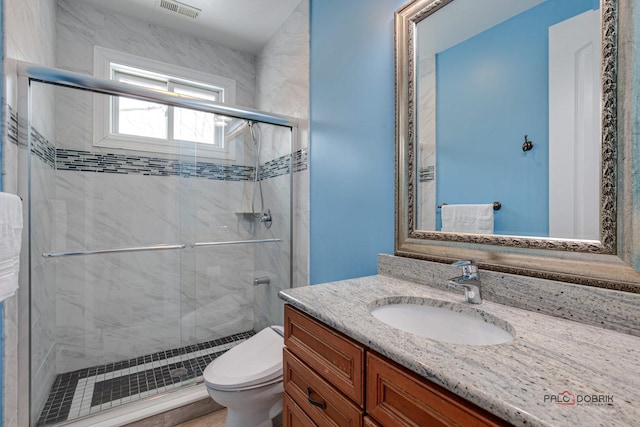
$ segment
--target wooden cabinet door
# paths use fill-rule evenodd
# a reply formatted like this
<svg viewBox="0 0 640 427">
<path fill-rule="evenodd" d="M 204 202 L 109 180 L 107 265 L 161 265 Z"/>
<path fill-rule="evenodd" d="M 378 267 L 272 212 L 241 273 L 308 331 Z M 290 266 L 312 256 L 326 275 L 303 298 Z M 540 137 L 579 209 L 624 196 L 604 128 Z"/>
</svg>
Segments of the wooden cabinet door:
<svg viewBox="0 0 640 427">
<path fill-rule="evenodd" d="M 287 304 L 285 310 L 285 346 L 297 357 L 312 368 L 334 386 L 361 407 L 364 407 L 364 383 L 365 347 L 340 333 L 333 330 Z"/>
<path fill-rule="evenodd" d="M 384 427 L 399 426 L 431 427 L 440 426 L 462 426 L 466 427 L 487 426 L 505 426 L 509 424 L 437 385 L 433 384 L 400 366 L 385 360 L 371 352 L 367 352 L 367 361 L 366 412 Z"/>
<path fill-rule="evenodd" d="M 283 399 L 283 427 L 317 427 L 313 422 L 291 398 L 291 397 L 284 392 Z"/>
<path fill-rule="evenodd" d="M 364 427 L 381 427 L 377 422 L 370 417 L 369 416 L 365 416 L 364 419 Z"/>
</svg>

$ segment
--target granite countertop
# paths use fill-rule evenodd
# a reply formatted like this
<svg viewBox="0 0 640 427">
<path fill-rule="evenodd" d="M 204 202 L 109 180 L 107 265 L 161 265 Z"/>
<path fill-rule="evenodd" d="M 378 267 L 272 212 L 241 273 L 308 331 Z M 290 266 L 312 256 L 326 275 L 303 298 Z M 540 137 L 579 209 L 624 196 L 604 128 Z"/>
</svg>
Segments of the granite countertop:
<svg viewBox="0 0 640 427">
<path fill-rule="evenodd" d="M 397 296 L 426 298 L 464 304 L 464 295 L 381 275 L 372 276 L 281 291 L 279 295 L 284 301 L 426 378 L 510 422 L 522 426 L 636 426 L 640 417 L 640 338 L 542 314 L 485 301 L 482 305 L 474 306 L 509 323 L 515 330 L 515 339 L 508 343 L 490 346 L 473 346 L 444 343 L 401 331 L 383 323 L 369 314 L 369 306 L 378 299 Z M 561 406 L 550 401 L 550 396 L 557 396 L 566 389 L 584 401 L 572 406 Z M 609 403 L 587 406 L 585 396 L 598 396 Z"/>
</svg>

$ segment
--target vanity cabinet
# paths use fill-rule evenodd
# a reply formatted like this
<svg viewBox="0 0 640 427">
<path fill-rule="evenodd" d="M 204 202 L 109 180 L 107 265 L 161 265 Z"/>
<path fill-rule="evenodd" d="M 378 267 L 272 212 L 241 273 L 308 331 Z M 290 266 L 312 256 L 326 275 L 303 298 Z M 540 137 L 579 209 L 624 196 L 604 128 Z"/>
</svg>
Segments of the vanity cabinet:
<svg viewBox="0 0 640 427">
<path fill-rule="evenodd" d="M 284 391 L 284 425 L 292 427 L 312 425 L 321 426 L 362 426 L 369 427 L 394 426 L 505 426 L 509 424 L 441 387 L 434 384 L 292 307 L 285 305 Z"/>
<path fill-rule="evenodd" d="M 349 426 L 358 427 L 363 426 L 364 400 L 365 347 L 351 339 L 287 305 L 285 311 L 284 385 L 285 393 L 317 426 Z M 285 407 L 284 420 L 290 419 Z M 287 424 L 293 426 L 298 424 Z"/>
</svg>

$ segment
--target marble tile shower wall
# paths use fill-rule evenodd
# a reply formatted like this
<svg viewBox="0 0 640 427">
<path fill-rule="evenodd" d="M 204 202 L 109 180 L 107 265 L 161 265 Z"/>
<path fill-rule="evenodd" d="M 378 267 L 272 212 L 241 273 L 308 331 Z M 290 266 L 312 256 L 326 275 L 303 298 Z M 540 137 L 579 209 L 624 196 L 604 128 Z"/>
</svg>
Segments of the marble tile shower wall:
<svg viewBox="0 0 640 427">
<path fill-rule="evenodd" d="M 179 316 L 180 254 L 174 251 L 62 258 L 54 258 L 47 261 L 57 264 L 58 291 L 56 295 L 58 356 L 57 373 L 110 362 L 159 349 L 163 341 L 170 346 L 179 342 Z M 148 245 L 158 243 L 178 243 L 182 241 L 180 234 L 180 178 L 153 179 L 140 175 L 129 175 L 60 171 L 57 175 L 56 222 L 65 225 L 58 229 L 50 251 L 54 252 L 81 249 L 101 249 Z M 125 352 L 131 355 L 123 358 Z"/>
<path fill-rule="evenodd" d="M 310 4 L 308 0 L 302 0 L 290 16 L 264 47 L 257 59 L 257 84 L 256 107 L 262 110 L 297 117 L 299 121 L 297 145 L 294 149 L 294 171 L 292 191 L 294 195 L 293 228 L 294 237 L 292 258 L 293 264 L 293 286 L 308 285 L 309 223 L 309 176 L 307 156 L 309 144 L 308 122 L 309 118 L 309 19 Z M 257 287 L 254 294 L 255 301 L 254 308 L 256 329 L 275 323 L 280 324 L 283 318 L 283 305 L 277 296 L 278 290 L 289 287 L 288 266 L 283 264 L 287 258 L 282 256 L 284 251 L 289 256 L 290 244 L 265 246 L 256 251 L 256 272 L 271 278 L 271 284 Z M 265 181 L 264 189 L 267 200 L 275 201 L 274 206 L 289 206 L 283 198 L 289 193 L 283 189 L 291 184 L 284 175 Z M 289 224 L 285 219 L 291 212 L 271 209 L 276 218 L 271 229 L 260 228 L 259 233 L 264 237 L 287 236 L 281 224 Z M 286 155 L 287 146 L 270 144 L 264 152 L 265 158 L 278 159 Z M 276 162 L 272 168 L 276 170 L 280 167 Z M 273 165 L 266 165 L 265 172 Z"/>
<path fill-rule="evenodd" d="M 92 147 L 92 97 L 76 92 L 58 97 L 57 122 L 65 124 L 57 129 L 58 169 L 68 168 L 58 175 L 76 174 L 85 176 L 79 182 L 91 196 L 85 207 L 85 218 L 95 216 L 112 198 L 117 206 L 124 206 L 127 198 L 146 203 L 151 220 L 134 224 L 139 234 L 157 242 L 175 238 L 175 233 L 167 231 L 161 236 L 148 234 L 157 224 L 153 217 L 154 211 L 176 210 L 174 198 L 165 195 L 180 186 L 179 203 L 183 212 L 194 212 L 192 217 L 182 216 L 180 225 L 185 241 L 191 232 L 200 240 L 231 240 L 258 236 L 261 230 L 252 229 L 242 216 L 220 211 L 225 206 L 235 206 L 232 210 L 247 211 L 251 190 L 253 146 L 239 143 L 236 148 L 236 160 L 209 165 L 202 162 L 186 166 L 184 161 L 179 168 L 169 155 L 153 160 L 149 154 Z M 266 103 L 257 104 L 257 85 L 265 79 L 267 66 L 258 71 L 256 56 L 242 53 L 168 29 L 152 25 L 75 0 L 59 0 L 57 8 L 57 67 L 79 72 L 93 73 L 93 46 L 101 46 L 234 79 L 237 83 L 236 104 L 299 117 L 307 118 L 308 67 L 294 69 L 298 74 L 293 89 L 279 85 L 275 90 L 284 92 L 282 104 L 305 105 L 304 115 L 270 108 Z M 259 263 L 254 256 L 255 247 L 215 248 L 181 252 L 179 263 L 198 266 L 196 269 L 181 268 L 183 316 L 181 336 L 196 340 L 212 332 L 201 326 L 215 322 L 229 329 L 245 327 L 247 316 L 228 317 L 230 313 L 240 312 L 254 302 L 253 290 L 245 287 L 254 278 L 253 267 Z M 287 181 L 290 148 L 288 135 L 278 149 L 269 149 L 270 144 L 264 144 L 261 159 L 272 159 L 261 166 L 263 184 L 279 179 Z M 294 168 L 297 176 L 307 173 L 306 142 L 295 149 Z M 140 278 L 148 290 L 143 297 L 160 298 L 161 290 L 171 293 L 159 277 L 150 282 Z M 125 239 L 129 237 L 117 229 L 118 221 L 106 219 L 104 229 L 93 231 Z M 84 190 L 61 182 L 60 198 L 68 197 L 69 203 L 74 192 Z M 269 203 L 273 212 L 281 210 L 276 206 L 289 205 L 288 186 L 285 194 Z M 59 344 L 73 354 L 81 344 L 80 337 Z M 71 310 L 74 302 L 73 290 L 66 289 L 61 301 Z M 83 168 L 93 163 L 103 173 L 72 172 L 73 166 Z M 126 188 L 139 186 L 141 179 L 145 182 L 145 193 L 137 198 Z M 296 9 L 296 20 L 308 21 L 308 5 L 306 0 L 302 12 Z M 127 180 L 130 184 L 120 183 L 107 191 L 103 185 L 110 180 Z M 262 125 L 263 141 L 272 141 L 270 127 Z M 74 207 L 63 204 L 61 216 L 75 214 Z M 299 36 L 285 31 L 290 43 L 298 45 Z M 306 284 L 306 255 L 302 255 L 301 273 Z M 171 201 L 168 207 L 157 203 L 161 194 Z M 167 337 L 149 337 L 149 347 Z M 66 231 L 67 245 L 73 243 L 73 233 Z M 158 304 L 169 306 L 173 293 Z M 73 289 L 89 281 L 79 277 Z M 140 213 L 130 212 L 131 216 L 120 219 L 130 221 Z M 281 69 L 271 67 L 271 76 L 280 73 Z M 308 56 L 308 42 L 301 52 Z M 155 183 L 147 192 L 147 182 Z M 275 299 L 278 289 L 270 289 Z M 89 272 L 100 268 L 89 265 Z M 67 224 L 77 224 L 67 217 Z M 183 179 L 187 176 L 206 179 Z M 282 223 L 272 228 L 275 233 Z M 90 343 L 97 348 L 103 343 Z M 80 223 L 76 227 L 90 229 Z M 93 244 L 101 239 L 95 236 Z M 167 263 L 179 261 L 164 259 Z"/>
<path fill-rule="evenodd" d="M 254 325 L 256 330 L 275 324 L 282 324 L 283 315 L 280 304 L 276 304 L 278 291 L 290 287 L 291 275 L 290 259 L 291 253 L 291 208 L 289 199 L 292 186 L 291 175 L 283 173 L 290 170 L 290 156 L 283 156 L 261 165 L 261 187 L 264 203 L 264 211 L 270 211 L 272 222 L 270 228 L 261 223 L 256 227 L 255 236 L 260 239 L 282 238 L 282 242 L 256 245 L 254 252 L 255 277 L 269 277 L 270 284 L 254 287 Z M 281 128 L 272 130 L 268 134 L 277 141 L 288 141 L 290 133 L 288 129 Z M 294 170 L 307 170 L 302 161 L 306 159 L 302 153 L 297 153 L 301 157 L 293 166 Z M 261 209 L 260 197 L 256 197 L 255 209 Z M 300 172 L 293 175 L 294 180 L 298 178 Z M 276 144 L 267 144 L 271 146 Z"/>
<path fill-rule="evenodd" d="M 436 92 L 436 63 L 435 56 L 425 56 L 420 63 L 420 76 L 419 99 L 418 120 L 420 132 L 419 147 L 419 178 L 418 195 L 420 206 L 425 207 L 419 211 L 419 223 L 423 229 L 435 229 L 436 223 L 436 186 L 437 172 L 435 168 L 436 146 L 434 142 L 436 138 L 436 112 L 435 108 Z"/>
<path fill-rule="evenodd" d="M 3 345 L 3 397 L 3 415 L 1 421 L 3 426 L 17 426 L 17 417 L 18 373 L 16 368 L 18 359 L 17 349 L 18 337 L 18 294 L 5 300 L 3 304 Z M 18 139 L 18 125 L 17 116 L 9 104 L 3 104 L 5 121 L 2 147 L 3 157 L 2 173 L 3 177 L 3 191 L 12 192 L 17 192 L 17 184 L 8 183 L 6 177 L 17 173 L 17 171 L 8 172 L 7 163 L 17 163 L 17 154 L 19 150 Z M 12 158 L 12 162 L 7 162 L 8 158 Z M 22 253 L 21 263 L 24 258 Z M 19 283 L 22 285 L 24 279 Z"/>
<path fill-rule="evenodd" d="M 92 94 L 57 88 L 57 148 L 34 137 L 34 154 L 50 165 L 50 154 L 55 152 L 56 182 L 56 198 L 50 202 L 54 213 L 56 232 L 46 253 L 80 249 L 109 248 L 202 241 L 239 240 L 254 238 L 255 231 L 245 217 L 234 215 L 232 211 L 246 211 L 255 173 L 255 167 L 223 161 L 204 161 L 165 155 L 93 147 L 90 116 L 82 108 L 91 110 Z M 218 249 L 206 248 L 185 251 L 50 259 L 49 264 L 57 266 L 56 321 L 57 373 L 115 361 L 172 347 L 226 336 L 252 329 L 254 316 L 253 309 L 254 248 L 249 245 Z M 290 174 L 291 155 L 285 155 L 262 164 L 259 179 L 266 182 Z M 251 164 L 255 149 L 246 149 L 241 138 L 236 143 L 237 158 Z M 306 152 L 294 153 L 294 172 L 307 170 Z M 283 197 L 272 199 L 271 208 L 277 211 L 280 203 L 289 203 L 288 186 Z M 277 143 L 289 147 L 289 131 L 281 128 Z M 265 139 L 265 146 L 273 144 Z"/>
<path fill-rule="evenodd" d="M 259 285 L 254 291 L 254 323 L 256 331 L 273 324 L 281 324 L 284 318 L 283 307 L 277 295 L 279 290 L 290 288 L 290 276 L 291 236 L 289 227 L 291 210 L 284 199 L 291 186 L 290 175 L 280 175 L 263 182 L 263 190 L 266 203 L 265 208 L 270 209 L 273 221 L 271 228 L 259 227 L 257 233 L 260 238 L 268 239 L 273 238 L 281 238 L 284 242 L 265 244 L 255 248 L 255 271 L 256 277 L 269 277 L 271 282 L 267 285 Z"/>
<path fill-rule="evenodd" d="M 20 274 L 20 288 L 17 295 L 5 301 L 4 320 L 4 349 L 3 426 L 8 427 L 26 425 L 26 418 L 29 413 L 29 400 L 19 396 L 19 388 L 27 384 L 22 378 L 31 378 L 32 383 L 38 385 L 32 397 L 34 414 L 46 400 L 47 385 L 52 383 L 55 375 L 55 342 L 52 342 L 54 320 L 50 297 L 55 291 L 54 271 L 37 260 L 32 271 L 43 280 L 40 287 L 31 295 L 34 305 L 39 309 L 30 318 L 25 307 L 29 302 L 27 290 L 29 274 Z M 3 71 L 4 85 L 3 108 L 6 121 L 13 122 L 8 108 L 18 106 L 17 79 L 15 59 L 55 67 L 56 35 L 55 0 L 4 0 L 4 46 Z M 26 197 L 26 183 L 27 171 L 17 168 L 27 156 L 26 146 L 15 144 L 7 138 L 3 145 L 3 190 Z M 31 205 L 34 209 L 43 207 L 54 193 L 52 169 L 36 159 L 31 170 L 33 181 L 39 188 L 34 188 L 34 197 Z M 52 93 L 45 91 L 40 93 L 42 102 L 34 107 L 39 121 L 34 123 L 45 138 L 51 141 L 56 140 L 53 114 L 55 101 Z M 31 365 L 33 370 L 29 376 L 29 364 L 18 363 L 18 339 L 25 339 L 23 332 L 31 319 L 35 331 L 40 330 L 42 337 L 36 344 Z M 34 213 L 32 221 L 39 226 L 40 234 L 36 236 L 42 242 L 50 236 L 53 224 L 50 218 Z M 28 246 L 22 246 L 26 249 L 21 252 L 21 265 L 27 265 Z"/>
<path fill-rule="evenodd" d="M 56 362 L 55 307 L 50 302 L 55 299 L 56 286 L 55 288 L 56 265 L 44 263 L 42 258 L 35 257 L 32 261 L 31 275 L 34 282 L 39 284 L 31 292 L 32 309 L 31 316 L 31 328 L 39 338 L 31 343 L 31 362 L 34 367 L 32 384 L 48 384 L 54 380 Z M 33 231 L 31 238 L 31 249 L 36 253 L 45 249 L 52 236 L 55 225 L 50 214 L 53 200 L 55 200 L 55 148 L 43 134 L 33 128 L 31 128 L 32 140 L 31 153 L 34 159 L 31 165 L 32 190 L 31 194 Z M 11 106 L 7 106 L 8 140 L 13 144 L 18 145 L 18 116 Z M 34 387 L 34 408 L 31 412 L 35 415 L 46 399 L 48 392 L 45 387 Z"/>
<path fill-rule="evenodd" d="M 33 385 L 52 383 L 55 376 L 57 349 L 55 330 L 55 306 L 51 304 L 56 295 L 56 265 L 44 261 L 42 257 L 31 258 L 31 280 L 39 285 L 31 288 L 31 329 L 38 339 L 31 341 L 31 363 L 33 367 L 32 380 Z M 51 211 L 53 202 L 56 198 L 55 173 L 55 149 L 47 137 L 33 127 L 31 131 L 32 139 L 31 153 L 34 159 L 31 163 L 31 229 L 30 250 L 35 254 L 45 251 L 54 234 L 55 226 Z M 33 390 L 34 409 L 31 411 L 34 415 L 47 398 L 48 391 L 34 385 Z M 10 140 L 17 140 L 17 126 L 10 126 Z M 17 123 L 17 114 L 9 107 L 10 123 Z M 50 129 L 46 132 L 50 138 L 54 138 Z"/>
<path fill-rule="evenodd" d="M 55 150 L 49 141 L 56 141 L 56 127 L 54 113 L 56 104 L 54 87 L 41 85 L 32 85 L 31 97 L 39 102 L 32 104 L 32 139 L 31 154 L 36 154 L 36 160 L 31 162 L 30 175 L 30 201 L 31 237 L 29 249 L 33 255 L 47 250 L 49 243 L 55 234 L 55 225 L 54 216 L 50 214 L 56 199 L 55 171 L 52 167 L 55 157 Z M 31 310 L 30 314 L 31 330 L 37 339 L 31 339 L 31 382 L 32 398 L 35 403 L 31 409 L 33 415 L 47 398 L 47 391 L 42 389 L 41 384 L 49 384 L 55 377 L 55 367 L 57 363 L 57 348 L 55 324 L 55 307 L 50 303 L 56 298 L 56 265 L 45 261 L 42 257 L 32 256 L 30 262 L 30 277 L 31 283 L 38 283 L 30 291 Z"/>
<path fill-rule="evenodd" d="M 75 0 L 57 0 L 57 42 L 56 61 L 58 67 L 87 74 L 93 74 L 93 46 L 100 46 L 220 76 L 236 80 L 236 105 L 254 108 L 255 84 L 255 57 L 232 49 L 207 40 L 195 38 L 183 32 L 152 24 L 94 6 L 86 2 Z"/>
<path fill-rule="evenodd" d="M 254 246 L 247 245 L 191 250 L 51 259 L 57 266 L 57 318 L 58 373 L 113 361 L 160 350 L 164 348 L 218 338 L 253 329 L 254 324 L 252 280 L 254 276 Z M 245 210 L 254 168 L 239 168 L 248 172 L 239 175 L 220 174 L 216 167 L 170 168 L 174 172 L 153 174 L 141 167 L 122 168 L 111 165 L 109 172 L 99 163 L 89 163 L 75 169 L 67 166 L 69 150 L 59 149 L 57 153 L 57 198 L 55 202 L 56 234 L 53 252 L 83 248 L 112 248 L 164 243 L 256 239 L 256 230 L 244 217 L 232 212 Z M 289 224 L 288 210 L 290 155 L 264 164 L 263 182 L 265 199 L 270 201 L 275 224 Z M 306 170 L 306 159 L 301 153 L 293 170 Z M 287 258 L 289 237 L 287 232 L 284 252 L 279 249 L 277 259 Z M 286 184 L 273 189 L 276 194 L 267 190 L 276 179 Z M 288 262 L 277 269 L 288 278 Z M 95 153 L 85 153 L 87 158 L 93 158 Z M 280 201 L 285 202 L 286 209 L 280 208 Z"/>
<path fill-rule="evenodd" d="M 289 17 L 267 43 L 258 56 L 256 65 L 257 69 L 256 107 L 261 110 L 295 117 L 300 120 L 299 146 L 293 151 L 308 149 L 309 89 L 309 0 L 302 0 Z M 265 158 L 275 158 L 284 155 L 288 152 L 288 147 L 281 145 L 272 145 L 265 148 L 263 152 Z M 265 132 L 275 132 L 273 128 Z"/>
</svg>

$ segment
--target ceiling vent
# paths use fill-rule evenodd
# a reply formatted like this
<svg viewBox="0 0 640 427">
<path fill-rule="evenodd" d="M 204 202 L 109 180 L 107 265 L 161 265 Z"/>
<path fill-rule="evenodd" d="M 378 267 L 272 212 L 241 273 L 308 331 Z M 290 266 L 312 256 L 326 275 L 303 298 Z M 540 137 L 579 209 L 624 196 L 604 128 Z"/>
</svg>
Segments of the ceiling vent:
<svg viewBox="0 0 640 427">
<path fill-rule="evenodd" d="M 171 12 L 177 13 L 182 15 L 193 19 L 197 18 L 201 10 L 201 9 L 173 0 L 156 0 L 156 4 L 161 8 Z"/>
</svg>

